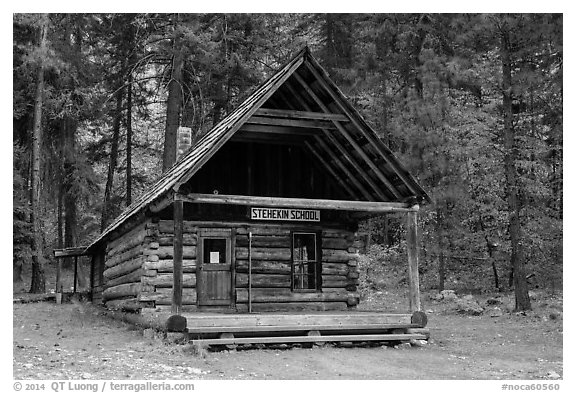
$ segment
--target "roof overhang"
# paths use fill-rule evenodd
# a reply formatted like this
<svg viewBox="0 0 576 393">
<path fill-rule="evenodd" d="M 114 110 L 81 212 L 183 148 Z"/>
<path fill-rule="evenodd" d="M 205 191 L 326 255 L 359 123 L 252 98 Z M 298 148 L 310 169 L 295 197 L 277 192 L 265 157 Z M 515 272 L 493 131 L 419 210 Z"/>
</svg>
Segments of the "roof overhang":
<svg viewBox="0 0 576 393">
<path fill-rule="evenodd" d="M 54 249 L 53 251 L 55 259 L 56 258 L 69 257 L 75 257 L 92 255 L 88 252 L 87 251 L 87 247 L 69 247 L 71 248 L 58 249 Z"/>
<path fill-rule="evenodd" d="M 214 204 L 234 205 L 291 208 L 332 210 L 359 212 L 380 213 L 411 212 L 419 211 L 419 206 L 415 204 L 395 202 L 378 202 L 360 201 L 317 199 L 270 197 L 235 195 L 207 194 L 176 194 L 173 199 L 191 203 Z"/>
</svg>

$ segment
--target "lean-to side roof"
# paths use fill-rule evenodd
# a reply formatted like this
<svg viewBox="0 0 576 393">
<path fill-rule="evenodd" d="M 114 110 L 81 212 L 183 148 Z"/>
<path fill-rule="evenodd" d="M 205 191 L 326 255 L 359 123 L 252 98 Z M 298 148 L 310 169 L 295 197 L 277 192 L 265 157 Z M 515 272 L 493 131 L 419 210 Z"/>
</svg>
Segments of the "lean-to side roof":
<svg viewBox="0 0 576 393">
<path fill-rule="evenodd" d="M 186 182 L 261 108 L 268 108 L 273 114 L 275 109 L 292 110 L 299 113 L 310 112 L 336 114 L 347 121 L 334 120 L 329 129 L 322 129 L 323 135 L 306 138 L 305 144 L 309 152 L 314 155 L 339 182 L 353 200 L 380 201 L 403 201 L 411 197 L 419 201 L 429 199 L 425 192 L 382 142 L 358 112 L 349 102 L 310 53 L 308 48 L 304 48 L 242 102 L 239 106 L 196 142 L 194 146 L 166 172 L 139 198 L 114 220 L 88 248 L 92 249 L 128 219 L 142 212 L 153 203 Z"/>
</svg>

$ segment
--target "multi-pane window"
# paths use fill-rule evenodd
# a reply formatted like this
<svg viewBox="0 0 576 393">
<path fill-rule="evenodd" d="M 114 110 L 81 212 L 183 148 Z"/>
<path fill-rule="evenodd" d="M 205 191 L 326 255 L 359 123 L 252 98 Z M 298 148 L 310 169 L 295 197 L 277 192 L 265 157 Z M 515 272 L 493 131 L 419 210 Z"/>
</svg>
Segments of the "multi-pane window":
<svg viewBox="0 0 576 393">
<path fill-rule="evenodd" d="M 294 291 L 311 290 L 315 290 L 320 289 L 319 274 L 319 260 L 317 244 L 317 237 L 315 233 L 293 233 L 292 242 L 292 287 Z"/>
</svg>

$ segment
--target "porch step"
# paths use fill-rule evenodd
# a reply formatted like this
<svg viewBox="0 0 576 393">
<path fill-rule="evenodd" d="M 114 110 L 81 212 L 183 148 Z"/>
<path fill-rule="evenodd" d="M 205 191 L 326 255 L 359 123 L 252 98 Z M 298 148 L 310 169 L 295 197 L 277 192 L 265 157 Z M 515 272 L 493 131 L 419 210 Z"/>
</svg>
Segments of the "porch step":
<svg viewBox="0 0 576 393">
<path fill-rule="evenodd" d="M 189 313 L 185 315 L 189 329 L 193 329 L 207 327 L 220 327 L 224 326 L 229 327 L 235 326 L 240 327 L 275 326 L 297 326 L 312 325 L 316 326 L 325 325 L 398 325 L 405 327 L 412 325 L 411 320 L 411 314 L 390 314 L 371 312 L 343 312 L 341 313 L 283 313 L 243 314 Z"/>
<path fill-rule="evenodd" d="M 273 337 L 251 337 L 204 339 L 193 340 L 192 343 L 211 345 L 257 344 L 292 343 L 303 343 L 312 342 L 316 343 L 323 342 L 336 342 L 373 341 L 406 341 L 411 339 L 424 340 L 427 338 L 424 334 L 366 334 L 364 335 L 337 335 L 315 336 L 295 336 Z"/>
<path fill-rule="evenodd" d="M 335 324 L 317 325 L 313 324 L 299 325 L 275 325 L 229 326 L 196 326 L 187 328 L 188 334 L 203 334 L 226 333 L 253 333 L 303 331 L 372 331 L 381 331 L 393 329 L 419 328 L 419 325 L 411 324 L 368 324 L 356 323 L 354 324 Z"/>
</svg>

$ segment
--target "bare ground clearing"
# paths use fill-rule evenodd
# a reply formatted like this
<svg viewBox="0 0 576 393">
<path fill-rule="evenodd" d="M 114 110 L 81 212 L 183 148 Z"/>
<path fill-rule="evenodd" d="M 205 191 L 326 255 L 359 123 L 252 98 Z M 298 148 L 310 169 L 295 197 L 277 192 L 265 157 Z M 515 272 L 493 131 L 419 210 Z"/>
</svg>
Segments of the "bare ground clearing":
<svg viewBox="0 0 576 393">
<path fill-rule="evenodd" d="M 563 376 L 562 337 L 562 318 L 551 319 L 547 317 L 549 300 L 541 299 L 533 312 L 522 315 L 507 313 L 500 317 L 455 315 L 447 312 L 440 303 L 428 301 L 424 308 L 430 313 L 431 344 L 425 346 L 396 349 L 383 346 L 344 348 L 331 345 L 316 348 L 264 349 L 213 352 L 207 351 L 204 357 L 195 354 L 191 345 L 170 343 L 158 338 L 145 338 L 141 331 L 130 325 L 104 317 L 97 308 L 81 303 L 57 305 L 49 302 L 13 304 L 13 374 L 15 379 L 299 379 L 514 379 L 533 380 L 558 378 Z M 371 301 L 382 301 L 377 297 Z"/>
</svg>

